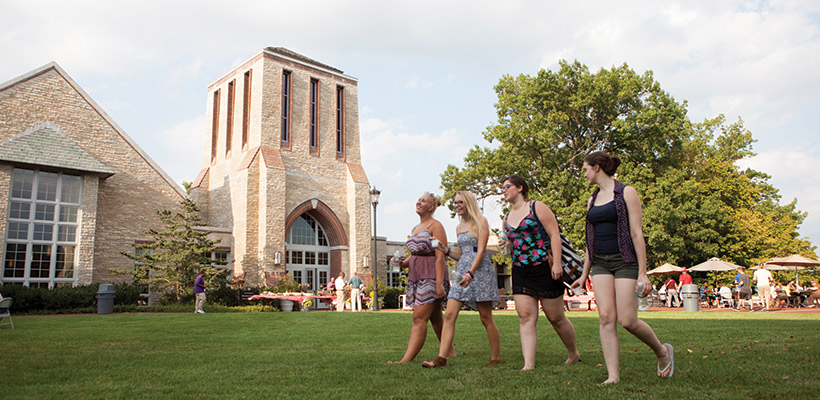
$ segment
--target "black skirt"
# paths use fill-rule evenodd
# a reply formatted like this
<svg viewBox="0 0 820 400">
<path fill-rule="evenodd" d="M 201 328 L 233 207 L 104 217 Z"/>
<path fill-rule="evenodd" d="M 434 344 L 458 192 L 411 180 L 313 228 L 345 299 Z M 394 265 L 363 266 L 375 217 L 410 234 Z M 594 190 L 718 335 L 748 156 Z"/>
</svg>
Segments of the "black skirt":
<svg viewBox="0 0 820 400">
<path fill-rule="evenodd" d="M 561 279 L 557 280 L 552 279 L 548 262 L 532 266 L 512 267 L 512 280 L 513 294 L 522 294 L 537 298 L 547 298 L 551 299 L 563 296 L 565 289 Z"/>
</svg>

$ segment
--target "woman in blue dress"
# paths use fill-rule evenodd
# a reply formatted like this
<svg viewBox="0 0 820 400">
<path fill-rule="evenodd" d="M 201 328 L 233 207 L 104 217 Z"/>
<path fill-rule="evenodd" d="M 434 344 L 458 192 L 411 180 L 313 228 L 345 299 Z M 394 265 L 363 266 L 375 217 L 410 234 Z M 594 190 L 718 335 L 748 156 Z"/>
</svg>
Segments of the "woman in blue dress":
<svg viewBox="0 0 820 400">
<path fill-rule="evenodd" d="M 481 213 L 474 195 L 467 191 L 458 191 L 454 199 L 454 210 L 460 218 L 460 223 L 456 228 L 458 249 L 451 250 L 443 243 L 439 245 L 439 250 L 444 249 L 446 255 L 458 261 L 456 268 L 457 278 L 451 283 L 442 333 L 439 354 L 434 360 L 424 362 L 422 366 L 430 368 L 445 366 L 452 347 L 456 320 L 463 304 L 467 303 L 477 308 L 489 340 L 491 355 L 490 366 L 501 364 L 500 351 L 500 339 L 498 329 L 493 319 L 492 309 L 500 303 L 495 272 L 486 251 L 489 234 L 488 222 Z"/>
</svg>

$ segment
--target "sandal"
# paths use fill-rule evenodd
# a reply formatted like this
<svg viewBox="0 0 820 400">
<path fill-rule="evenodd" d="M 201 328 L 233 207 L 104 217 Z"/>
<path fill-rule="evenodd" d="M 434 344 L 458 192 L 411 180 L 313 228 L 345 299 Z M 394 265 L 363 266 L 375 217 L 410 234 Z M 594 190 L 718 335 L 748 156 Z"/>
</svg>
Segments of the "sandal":
<svg viewBox="0 0 820 400">
<path fill-rule="evenodd" d="M 674 373 L 674 350 L 671 344 L 662 344 L 667 350 L 669 361 L 665 368 L 661 369 L 659 364 L 657 368 L 657 373 L 659 377 L 666 378 L 671 378 Z M 667 375 L 662 375 L 663 373 L 667 373 Z"/>
<path fill-rule="evenodd" d="M 433 368 L 446 366 L 447 360 L 446 358 L 438 356 L 434 360 L 430 361 L 426 361 L 422 363 L 422 366 L 426 368 Z"/>
</svg>

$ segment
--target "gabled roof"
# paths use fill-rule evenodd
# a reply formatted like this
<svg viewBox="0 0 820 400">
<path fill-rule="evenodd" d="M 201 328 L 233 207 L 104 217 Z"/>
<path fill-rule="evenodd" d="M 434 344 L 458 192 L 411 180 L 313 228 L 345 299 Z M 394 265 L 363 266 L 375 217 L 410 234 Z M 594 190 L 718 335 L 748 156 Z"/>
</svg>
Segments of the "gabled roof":
<svg viewBox="0 0 820 400">
<path fill-rule="evenodd" d="M 287 56 L 301 61 L 305 63 L 314 65 L 322 68 L 331 70 L 340 74 L 343 74 L 343 71 L 300 54 L 283 47 L 267 47 L 265 50 Z"/>
<path fill-rule="evenodd" d="M 146 162 L 182 197 L 187 197 L 185 190 L 170 177 L 134 140 L 103 110 L 101 106 L 97 103 L 81 88 L 79 84 L 75 81 L 54 61 L 41 67 L 6 82 L 0 84 L 0 92 L 21 83 L 37 77 L 51 70 L 53 70 L 65 80 L 89 105 L 135 152 Z"/>
<path fill-rule="evenodd" d="M 100 173 L 107 178 L 115 173 L 85 151 L 77 144 L 66 136 L 56 127 L 46 124 L 42 124 L 31 129 L 23 134 L 0 143 L 0 160 L 5 161 L 80 171 Z"/>
</svg>

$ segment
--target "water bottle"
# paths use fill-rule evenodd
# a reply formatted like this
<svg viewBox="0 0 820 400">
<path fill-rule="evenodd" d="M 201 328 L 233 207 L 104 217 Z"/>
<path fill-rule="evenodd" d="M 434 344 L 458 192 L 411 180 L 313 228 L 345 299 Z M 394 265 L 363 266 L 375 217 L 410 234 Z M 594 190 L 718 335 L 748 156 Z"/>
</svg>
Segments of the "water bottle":
<svg viewBox="0 0 820 400">
<path fill-rule="evenodd" d="M 463 278 L 463 276 L 462 275 L 458 273 L 457 269 L 451 269 L 450 272 L 450 278 L 451 282 L 459 283 Z"/>
<path fill-rule="evenodd" d="M 638 311 L 649 311 L 649 305 L 648 298 L 642 294 L 643 288 L 643 282 L 638 282 L 636 290 L 636 293 L 638 301 Z"/>
</svg>

